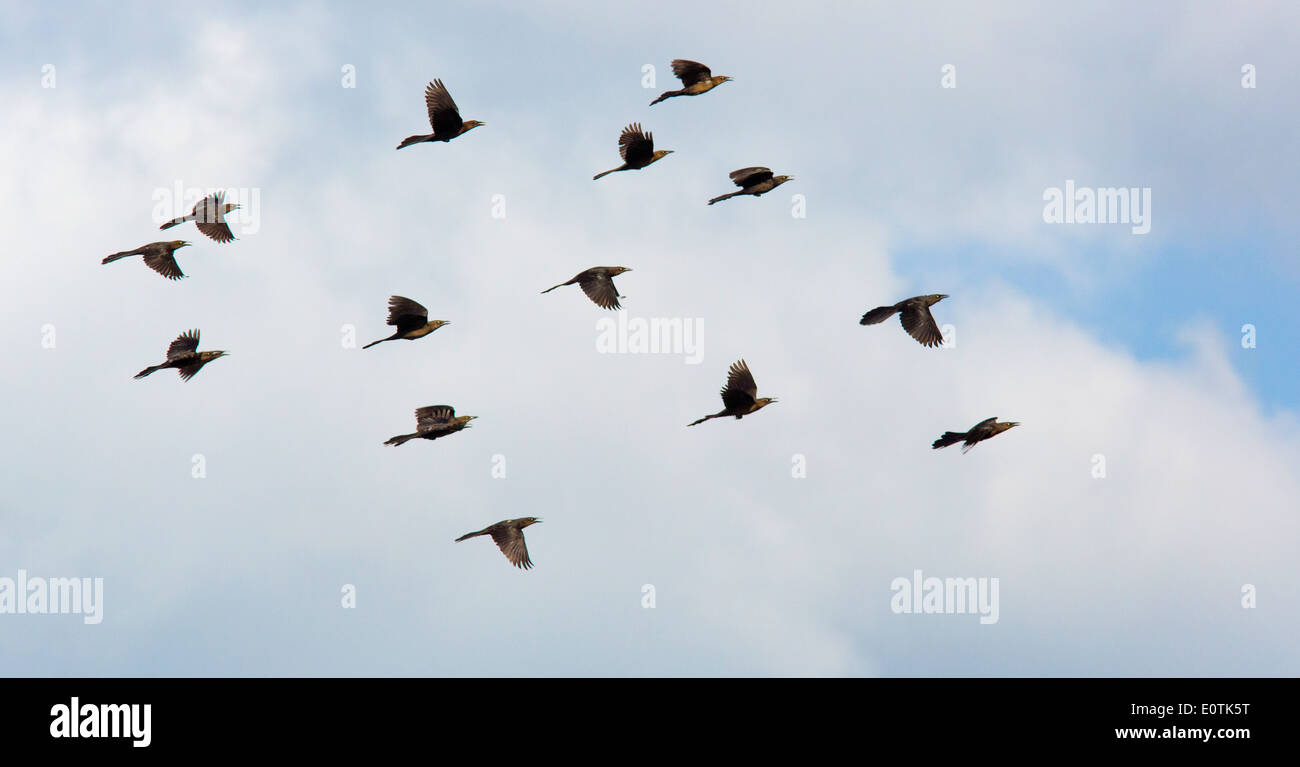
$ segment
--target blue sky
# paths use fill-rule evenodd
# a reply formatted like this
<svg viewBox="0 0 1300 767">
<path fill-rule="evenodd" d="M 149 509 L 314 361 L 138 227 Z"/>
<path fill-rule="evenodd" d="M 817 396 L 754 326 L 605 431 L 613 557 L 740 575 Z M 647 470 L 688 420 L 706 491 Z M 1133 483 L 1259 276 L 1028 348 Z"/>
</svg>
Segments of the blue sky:
<svg viewBox="0 0 1300 767">
<path fill-rule="evenodd" d="M 105 621 L 0 614 L 1 674 L 1211 675 L 1300 673 L 1296 635 L 1297 331 L 1297 10 L 1289 4 L 926 5 L 749 3 L 639 8 L 565 2 L 529 4 L 223 6 L 221 17 L 198 19 L 179 6 L 15 7 L 0 36 L 4 176 L 0 188 L 7 363 L 0 456 L 10 491 L 0 503 L 0 572 L 105 578 Z M 101 266 L 102 256 L 160 239 L 151 195 L 176 184 L 258 190 L 257 228 L 222 246 L 182 229 L 184 280 L 172 284 L 132 260 Z M 574 288 L 538 293 L 596 263 L 634 267 L 617 282 L 632 317 L 703 320 L 704 359 L 595 352 L 597 310 Z M 999 577 L 1001 619 L 891 613 L 889 582 L 919 569 L 938 577 Z M 1043 223 L 1043 192 L 1070 179 L 1080 186 L 1151 188 L 1153 229 Z M 868 308 L 930 291 L 950 294 L 935 315 L 958 330 L 956 349 L 923 350 L 895 325 L 859 327 Z M 387 296 L 407 294 L 453 324 L 418 342 L 349 349 L 339 341 L 346 324 L 362 343 L 381 337 Z M 434 77 L 444 80 L 465 116 L 487 124 L 454 142 L 393 150 L 402 137 L 427 130 L 421 91 Z M 716 408 L 727 366 L 743 356 L 776 404 L 751 418 L 684 425 Z M 204 346 L 233 351 L 186 384 L 168 372 L 132 381 L 180 331 L 201 327 Z M 536 570 L 517 572 L 483 539 L 453 545 L 459 534 L 525 514 L 547 519 L 527 534 Z M 480 417 L 473 429 L 433 443 L 381 444 L 410 428 L 414 407 L 446 403 Z M 619 129 L 640 121 L 672 155 L 650 169 L 590 180 L 616 163 Z M 646 105 L 671 83 L 670 60 L 693 57 L 736 79 L 706 95 Z M 776 193 L 707 207 L 734 169 L 758 163 L 797 177 Z M 929 449 L 935 437 L 996 415 L 1025 425 L 965 455 Z M 1257 348 L 1241 348 L 1241 325 L 1256 326 Z M 340 607 L 342 585 L 356 586 L 357 608 Z M 945 64 L 956 66 L 956 89 L 939 87 Z M 1257 88 L 1240 87 L 1245 64 L 1256 66 Z M 807 459 L 807 478 L 790 476 L 796 455 Z M 1240 604 L 1247 584 L 1260 594 L 1254 609 Z"/>
</svg>

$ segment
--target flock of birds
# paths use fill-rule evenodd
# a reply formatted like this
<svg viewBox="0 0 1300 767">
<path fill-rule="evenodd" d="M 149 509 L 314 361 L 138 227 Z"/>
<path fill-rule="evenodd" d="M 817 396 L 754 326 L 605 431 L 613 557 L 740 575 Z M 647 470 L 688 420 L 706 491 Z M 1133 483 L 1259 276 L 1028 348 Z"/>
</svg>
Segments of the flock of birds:
<svg viewBox="0 0 1300 767">
<path fill-rule="evenodd" d="M 895 304 L 875 308 L 861 317 L 860 325 L 878 325 L 898 313 L 903 329 L 924 347 L 940 347 L 944 339 L 930 308 L 948 295 L 934 294 L 905 299 Z M 459 109 L 441 80 L 433 80 L 424 92 L 432 133 L 408 136 L 396 149 L 424 142 L 447 142 L 485 124 L 478 120 L 462 120 Z M 733 417 L 738 420 L 777 401 L 776 397 L 758 397 L 756 381 L 743 358 L 732 364 L 720 393 L 724 408 L 687 425 L 694 426 L 714 418 Z M 392 335 L 362 346 L 366 349 L 386 341 L 420 339 L 450 323 L 428 319 L 428 309 L 408 297 L 391 296 L 386 324 L 396 329 Z M 215 192 L 197 202 L 190 213 L 161 224 L 162 231 L 192 221 L 201 233 L 219 244 L 235 240 L 225 216 L 241 206 L 224 202 L 224 192 Z M 187 330 L 170 343 L 164 362 L 146 368 L 134 376 L 141 379 L 161 369 L 176 369 L 183 380 L 189 380 L 206 364 L 229 353 L 225 351 L 198 351 L 199 330 Z M 477 416 L 456 416 L 453 406 L 434 405 L 415 410 L 416 432 L 391 437 L 383 444 L 397 446 L 414 439 L 436 440 L 467 428 Z M 533 517 L 504 520 L 456 539 L 457 543 L 478 536 L 490 536 L 512 565 L 525 570 L 533 567 L 522 530 L 543 520 Z M 654 149 L 653 135 L 636 122 L 624 128 L 617 142 L 623 165 L 595 174 L 593 181 L 619 171 L 642 170 L 674 151 Z M 593 303 L 604 309 L 621 309 L 613 277 L 632 270 L 621 266 L 595 266 L 541 293 L 576 283 Z M 684 87 L 665 92 L 651 102 L 651 106 L 673 97 L 701 95 L 734 78 L 714 75 L 700 62 L 678 59 L 672 62 L 672 71 Z M 192 243 L 178 240 L 149 244 L 105 257 L 104 264 L 139 254 L 147 266 L 170 280 L 185 277 L 175 259 L 176 251 Z M 733 171 L 729 176 L 739 190 L 710 199 L 709 205 L 741 195 L 760 196 L 793 179 L 787 175 L 776 176 L 769 168 L 756 166 Z M 931 445 L 936 449 L 963 442 L 962 452 L 1015 426 L 1017 422 L 998 422 L 996 417 L 984 420 L 965 432 L 946 432 Z"/>
</svg>

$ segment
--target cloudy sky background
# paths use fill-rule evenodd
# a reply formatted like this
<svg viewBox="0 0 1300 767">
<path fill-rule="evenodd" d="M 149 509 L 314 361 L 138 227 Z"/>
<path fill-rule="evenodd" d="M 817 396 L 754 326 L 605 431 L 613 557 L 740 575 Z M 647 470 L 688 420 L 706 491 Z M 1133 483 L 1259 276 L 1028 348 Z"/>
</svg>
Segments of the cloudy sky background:
<svg viewBox="0 0 1300 767">
<path fill-rule="evenodd" d="M 0 615 L 0 675 L 72 675 L 1276 675 L 1300 674 L 1300 596 L 1295 555 L 1300 529 L 1296 177 L 1300 9 L 1287 3 L 1017 4 L 740 4 L 636 6 L 590 3 L 265 7 L 235 2 L 210 19 L 179 6 L 11 7 L 0 35 L 0 253 L 3 257 L 0 404 L 0 576 L 104 577 L 105 618 Z M 220 246 L 183 227 L 182 282 L 164 280 L 134 259 L 101 267 L 103 256 L 159 239 L 152 195 L 176 185 L 260 190 L 259 230 Z M 632 317 L 702 318 L 705 358 L 595 353 L 597 310 L 575 287 L 537 294 L 597 263 L 633 267 L 618 283 Z M 1000 622 L 984 627 L 974 615 L 894 615 L 889 583 L 918 569 L 930 576 L 1000 578 Z M 1043 191 L 1065 184 L 1152 188 L 1152 227 L 1044 224 Z M 867 308 L 930 291 L 951 294 L 935 314 L 958 329 L 956 349 L 923 350 L 896 326 L 859 327 Z M 419 342 L 344 349 L 341 327 L 355 325 L 358 345 L 385 335 L 385 299 L 396 292 L 454 323 Z M 427 131 L 422 88 L 441 77 L 465 116 L 488 124 L 453 142 L 393 150 L 402 137 Z M 684 425 L 715 410 L 728 364 L 744 356 L 773 405 L 751 419 Z M 133 381 L 186 328 L 202 328 L 203 347 L 232 351 L 186 384 L 169 371 Z M 454 545 L 457 535 L 525 514 L 546 518 L 527 533 L 535 570 L 514 570 L 485 538 Z M 443 402 L 481 418 L 465 433 L 393 449 L 382 440 L 411 430 L 413 408 Z M 676 153 L 643 172 L 590 177 L 617 164 L 617 133 L 635 120 Z M 671 58 L 695 58 L 736 79 L 707 95 L 646 105 L 671 82 Z M 707 207 L 734 168 L 761 164 L 798 177 L 774 194 Z M 929 442 L 993 415 L 1025 424 L 964 456 Z M 357 608 L 340 608 L 342 584 L 356 584 Z M 942 65 L 957 66 L 957 88 L 940 89 Z M 1241 88 L 1242 65 L 1256 66 L 1258 88 Z M 1256 586 L 1258 607 L 1242 609 L 1242 585 Z M 1242 348 L 1242 325 L 1256 326 L 1258 348 Z M 793 194 L 806 196 L 807 218 L 791 217 Z M 792 456 L 806 456 L 807 478 L 791 477 Z M 207 478 L 191 478 L 193 455 L 205 456 Z M 642 608 L 642 585 L 654 584 L 657 607 Z M 1107 478 L 1093 479 L 1093 455 L 1106 456 Z M 642 88 L 643 65 L 656 65 L 657 86 Z M 356 88 L 341 88 L 344 65 L 356 66 Z M 44 65 L 55 65 L 56 88 L 41 87 Z M 493 195 L 505 195 L 506 217 L 492 218 Z M 495 455 L 506 457 L 506 479 L 491 477 Z"/>
</svg>

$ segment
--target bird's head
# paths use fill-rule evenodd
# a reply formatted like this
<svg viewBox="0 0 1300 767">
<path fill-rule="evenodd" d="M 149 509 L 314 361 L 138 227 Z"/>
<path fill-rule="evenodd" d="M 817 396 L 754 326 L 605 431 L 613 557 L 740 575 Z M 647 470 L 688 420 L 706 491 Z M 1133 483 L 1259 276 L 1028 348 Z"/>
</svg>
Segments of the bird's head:
<svg viewBox="0 0 1300 767">
<path fill-rule="evenodd" d="M 758 398 L 755 402 L 755 410 L 760 409 L 770 404 L 777 402 L 777 398 L 771 397 L 766 397 L 764 398 Z"/>
<path fill-rule="evenodd" d="M 676 150 L 655 150 L 652 158 L 650 162 L 654 162 L 674 152 Z"/>
<path fill-rule="evenodd" d="M 945 294 L 932 294 L 927 296 L 926 297 L 926 305 L 928 306 L 933 305 L 944 299 L 948 298 L 949 296 Z"/>
<path fill-rule="evenodd" d="M 711 78 L 715 86 L 727 82 L 734 80 L 734 78 L 730 76 L 724 76 L 718 75 Z"/>
<path fill-rule="evenodd" d="M 524 528 L 543 521 L 541 518 L 531 517 L 526 517 L 521 519 L 520 528 Z"/>
<path fill-rule="evenodd" d="M 1018 422 L 1005 422 L 997 424 L 998 432 L 1005 431 L 1017 426 L 1021 424 Z"/>
<path fill-rule="evenodd" d="M 443 326 L 451 324 L 450 321 L 436 320 L 431 320 L 427 325 L 431 332 Z"/>
<path fill-rule="evenodd" d="M 460 416 L 455 419 L 456 423 L 460 424 L 462 428 L 468 428 L 470 425 L 470 421 L 477 419 L 477 416 Z"/>
<path fill-rule="evenodd" d="M 794 177 L 790 175 L 781 175 L 773 177 L 773 187 L 778 186 L 794 179 Z"/>
<path fill-rule="evenodd" d="M 213 351 L 208 351 L 200 352 L 199 356 L 202 361 L 206 363 L 207 362 L 224 356 L 228 356 L 229 352 L 218 350 Z"/>
<path fill-rule="evenodd" d="M 193 244 L 187 241 L 173 241 L 169 243 L 169 244 L 173 250 L 175 250 L 184 247 L 189 246 Z"/>
<path fill-rule="evenodd" d="M 463 123 L 461 132 L 464 133 L 486 124 L 484 122 L 476 120 L 468 120 Z"/>
<path fill-rule="evenodd" d="M 223 207 L 223 213 L 228 213 L 241 208 L 240 204 L 234 203 L 226 203 Z"/>
<path fill-rule="evenodd" d="M 611 275 L 615 275 L 623 273 L 632 271 L 632 269 L 627 267 L 618 267 L 611 267 Z"/>
</svg>

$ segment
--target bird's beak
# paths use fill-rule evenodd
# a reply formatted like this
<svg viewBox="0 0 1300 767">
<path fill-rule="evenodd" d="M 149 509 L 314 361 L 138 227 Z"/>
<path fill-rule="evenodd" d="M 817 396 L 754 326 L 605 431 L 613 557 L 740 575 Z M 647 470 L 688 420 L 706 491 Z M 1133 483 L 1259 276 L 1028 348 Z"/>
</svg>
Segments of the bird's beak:
<svg viewBox="0 0 1300 767">
<path fill-rule="evenodd" d="M 1021 425 L 1019 422 L 1011 422 L 1010 425 L 1011 426 L 1013 427 Z"/>
<path fill-rule="evenodd" d="M 192 243 L 187 241 L 183 241 L 179 247 L 183 247 L 192 245 Z"/>
<path fill-rule="evenodd" d="M 725 77 L 724 82 L 731 81 L 732 81 L 736 78 L 729 76 L 723 76 Z"/>
<path fill-rule="evenodd" d="M 940 294 L 940 298 L 943 299 L 945 299 L 949 297 L 949 295 L 945 294 Z"/>
</svg>

